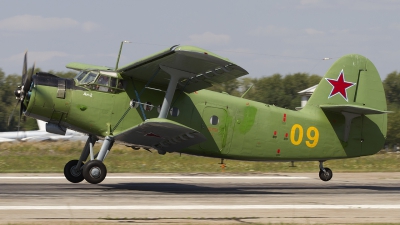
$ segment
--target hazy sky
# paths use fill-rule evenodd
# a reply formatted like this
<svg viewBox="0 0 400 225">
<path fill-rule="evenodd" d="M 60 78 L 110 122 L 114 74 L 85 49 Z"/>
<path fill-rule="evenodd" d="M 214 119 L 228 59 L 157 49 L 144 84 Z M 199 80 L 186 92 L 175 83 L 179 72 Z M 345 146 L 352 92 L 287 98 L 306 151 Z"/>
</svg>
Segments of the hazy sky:
<svg viewBox="0 0 400 225">
<path fill-rule="evenodd" d="M 285 74 L 299 72 L 313 73 L 323 75 L 338 57 L 351 53 L 361 54 L 372 60 L 383 78 L 389 73 L 400 69 L 400 1 L 390 0 L 339 0 L 335 1 L 311 0 L 272 1 L 206 0 L 191 1 L 187 0 L 139 1 L 55 1 L 37 1 L 0 1 L 0 66 L 6 74 L 21 73 L 24 50 L 29 50 L 29 65 L 36 61 L 37 66 L 44 70 L 68 71 L 64 66 L 70 62 L 79 62 L 114 67 L 121 41 L 128 40 L 134 43 L 124 45 L 120 65 L 126 64 L 176 44 L 198 46 L 228 58 L 248 71 L 251 77 L 269 76 L 275 73 Z M 330 60 L 321 60 L 326 57 L 335 58 Z"/>
</svg>

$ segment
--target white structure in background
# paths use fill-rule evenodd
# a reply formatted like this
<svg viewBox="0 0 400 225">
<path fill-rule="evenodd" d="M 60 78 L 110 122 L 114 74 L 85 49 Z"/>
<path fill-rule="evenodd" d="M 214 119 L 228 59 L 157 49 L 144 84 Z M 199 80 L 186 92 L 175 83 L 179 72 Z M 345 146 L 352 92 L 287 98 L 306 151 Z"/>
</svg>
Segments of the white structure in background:
<svg viewBox="0 0 400 225">
<path fill-rule="evenodd" d="M 314 85 L 314 86 L 308 88 L 297 93 L 301 95 L 301 107 L 299 108 L 303 108 L 306 104 L 311 96 L 315 90 L 317 86 L 318 85 Z"/>
<path fill-rule="evenodd" d="M 85 134 L 67 129 L 65 135 L 59 135 L 46 132 L 46 122 L 38 120 L 37 121 L 39 129 L 40 130 L 26 131 L 20 131 L 4 132 L 0 132 L 0 142 L 24 141 L 44 141 L 49 140 L 54 141 L 58 140 L 81 141 L 85 141 L 87 140 L 87 136 Z"/>
</svg>

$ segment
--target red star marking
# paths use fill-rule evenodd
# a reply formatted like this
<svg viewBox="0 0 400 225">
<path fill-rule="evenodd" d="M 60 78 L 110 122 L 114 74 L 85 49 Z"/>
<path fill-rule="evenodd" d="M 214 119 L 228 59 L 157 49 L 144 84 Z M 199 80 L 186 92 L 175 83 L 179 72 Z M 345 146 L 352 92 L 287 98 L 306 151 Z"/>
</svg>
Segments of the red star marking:
<svg viewBox="0 0 400 225">
<path fill-rule="evenodd" d="M 356 83 L 348 82 L 345 79 L 343 71 L 343 69 L 336 80 L 335 79 L 325 78 L 332 86 L 333 87 L 331 92 L 328 98 L 330 98 L 336 95 L 336 94 L 340 94 L 346 101 L 348 101 L 347 94 L 347 89 L 355 85 L 356 85 Z"/>
</svg>

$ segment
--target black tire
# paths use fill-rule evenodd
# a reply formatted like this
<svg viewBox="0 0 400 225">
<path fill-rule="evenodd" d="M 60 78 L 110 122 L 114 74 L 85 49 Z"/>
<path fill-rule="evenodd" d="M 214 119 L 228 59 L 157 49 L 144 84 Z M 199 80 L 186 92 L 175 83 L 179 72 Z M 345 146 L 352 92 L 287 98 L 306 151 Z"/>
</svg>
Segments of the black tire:
<svg viewBox="0 0 400 225">
<path fill-rule="evenodd" d="M 78 170 L 80 171 L 76 172 L 75 168 L 78 162 L 78 160 L 71 160 L 65 165 L 64 170 L 64 174 L 67 180 L 73 183 L 78 183 L 84 180 L 83 173 L 82 175 L 82 170 Z M 82 166 L 84 165 L 82 162 Z"/>
<path fill-rule="evenodd" d="M 325 172 L 321 170 L 320 169 L 319 176 L 321 180 L 326 182 L 327 181 L 331 180 L 332 176 L 333 178 L 333 173 L 331 169 L 327 168 L 324 168 L 326 172 Z"/>
<path fill-rule="evenodd" d="M 106 167 L 102 161 L 96 160 L 92 160 L 88 162 L 87 162 L 83 168 L 83 176 L 86 181 L 92 184 L 96 184 L 100 183 L 105 179 L 107 172 L 107 171 Z"/>
</svg>

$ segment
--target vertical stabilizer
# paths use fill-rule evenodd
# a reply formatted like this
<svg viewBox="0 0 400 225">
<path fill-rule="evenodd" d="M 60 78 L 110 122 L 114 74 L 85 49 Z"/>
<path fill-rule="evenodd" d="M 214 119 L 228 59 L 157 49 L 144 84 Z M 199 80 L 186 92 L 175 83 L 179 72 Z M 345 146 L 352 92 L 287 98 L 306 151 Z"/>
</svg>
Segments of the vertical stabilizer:
<svg viewBox="0 0 400 225">
<path fill-rule="evenodd" d="M 348 157 L 374 154 L 382 148 L 386 137 L 387 127 L 387 108 L 385 94 L 381 80 L 378 71 L 370 60 L 360 55 L 352 54 L 343 57 L 336 61 L 327 72 L 310 98 L 303 110 L 323 111 L 326 117 L 335 131 L 345 150 Z"/>
<path fill-rule="evenodd" d="M 386 99 L 381 79 L 377 70 L 370 60 L 363 56 L 355 54 L 351 54 L 340 58 L 331 67 L 320 82 L 312 96 L 310 98 L 306 106 L 335 105 L 352 105 L 370 108 L 382 111 L 386 111 Z"/>
</svg>

